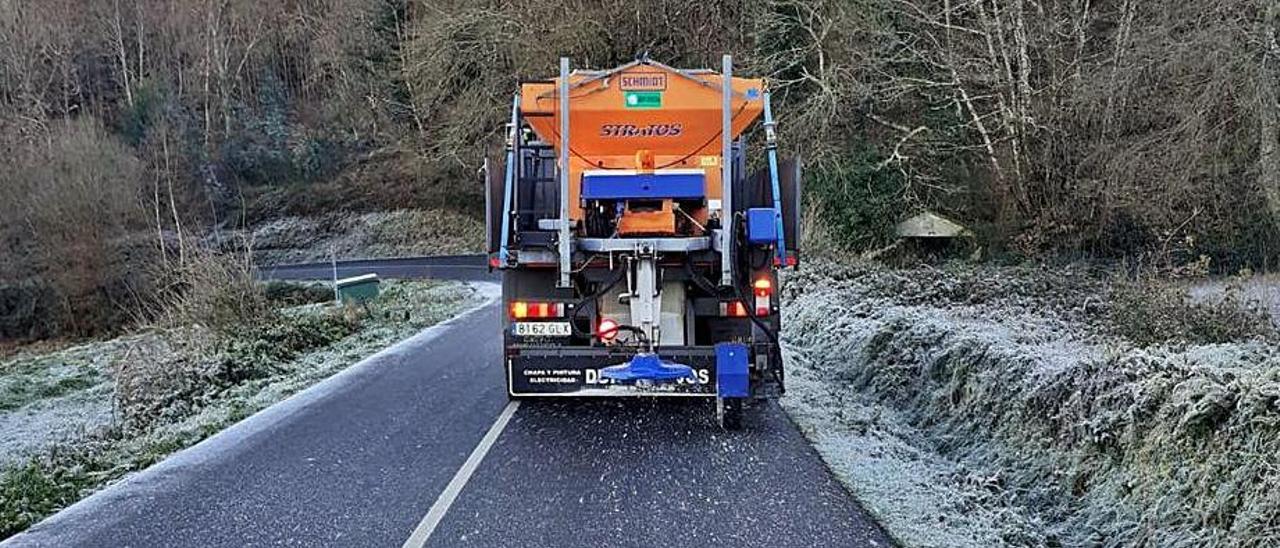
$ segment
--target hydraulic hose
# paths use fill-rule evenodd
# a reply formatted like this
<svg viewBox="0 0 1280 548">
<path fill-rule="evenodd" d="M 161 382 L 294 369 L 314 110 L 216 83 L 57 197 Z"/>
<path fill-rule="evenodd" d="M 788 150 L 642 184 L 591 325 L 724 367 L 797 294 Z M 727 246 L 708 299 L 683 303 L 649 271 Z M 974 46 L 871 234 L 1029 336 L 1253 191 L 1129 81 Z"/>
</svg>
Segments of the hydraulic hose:
<svg viewBox="0 0 1280 548">
<path fill-rule="evenodd" d="M 570 319 L 571 328 L 576 335 L 589 337 L 597 335 L 593 332 L 589 333 L 582 332 L 578 327 L 577 323 L 584 305 L 588 302 L 594 299 L 598 299 L 610 291 L 626 276 L 626 269 L 619 269 L 613 279 L 603 286 L 596 293 L 585 296 L 575 304 L 573 312 Z"/>
<path fill-rule="evenodd" d="M 579 329 L 577 323 L 584 305 L 588 302 L 602 297 L 607 294 L 626 276 L 627 270 L 623 266 L 611 280 L 595 293 L 585 296 L 575 304 L 573 313 L 570 319 L 571 328 L 576 335 L 590 338 L 599 335 L 593 328 L 592 332 L 584 332 Z M 642 329 L 629 325 L 619 325 L 616 331 L 632 333 L 638 337 L 638 342 L 645 347 L 649 346 L 649 341 Z"/>
</svg>

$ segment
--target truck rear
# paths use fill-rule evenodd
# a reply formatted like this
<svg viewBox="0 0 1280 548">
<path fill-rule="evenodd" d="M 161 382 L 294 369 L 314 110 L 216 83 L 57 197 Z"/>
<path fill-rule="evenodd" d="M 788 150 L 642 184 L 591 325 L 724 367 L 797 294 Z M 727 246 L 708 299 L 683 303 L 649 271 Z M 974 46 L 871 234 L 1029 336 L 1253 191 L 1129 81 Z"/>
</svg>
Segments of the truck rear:
<svg viewBox="0 0 1280 548">
<path fill-rule="evenodd" d="M 781 396 L 785 381 L 779 344 L 779 271 L 799 263 L 799 162 L 779 159 L 769 96 L 764 80 L 732 77 L 731 59 L 725 55 L 722 71 L 676 69 L 645 58 L 607 71 L 569 70 L 568 59 L 562 59 L 558 79 L 523 83 L 513 98 L 504 161 L 487 164 L 490 267 L 502 270 L 504 310 L 503 333 L 508 394 L 513 398 L 631 396 L 715 398 L 718 419 L 727 428 L 738 427 L 744 401 Z M 757 173 L 745 176 L 749 152 L 744 134 L 757 125 L 764 130 Z"/>
</svg>

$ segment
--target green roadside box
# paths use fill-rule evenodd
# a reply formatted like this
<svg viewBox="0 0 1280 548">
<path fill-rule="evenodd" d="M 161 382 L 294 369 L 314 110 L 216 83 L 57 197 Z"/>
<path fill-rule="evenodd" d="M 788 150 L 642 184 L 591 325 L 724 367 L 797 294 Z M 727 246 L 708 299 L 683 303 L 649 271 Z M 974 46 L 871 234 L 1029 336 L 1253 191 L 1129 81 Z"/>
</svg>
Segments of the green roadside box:
<svg viewBox="0 0 1280 548">
<path fill-rule="evenodd" d="M 337 280 L 335 283 L 338 299 L 343 303 L 365 304 L 377 298 L 379 294 L 380 282 L 376 273 Z"/>
</svg>

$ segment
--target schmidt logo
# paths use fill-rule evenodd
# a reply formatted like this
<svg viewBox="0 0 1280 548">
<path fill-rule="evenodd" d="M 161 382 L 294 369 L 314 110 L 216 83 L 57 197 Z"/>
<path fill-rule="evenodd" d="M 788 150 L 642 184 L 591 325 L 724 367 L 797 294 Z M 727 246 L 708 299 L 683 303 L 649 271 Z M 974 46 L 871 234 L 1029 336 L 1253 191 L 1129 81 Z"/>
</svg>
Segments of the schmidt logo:
<svg viewBox="0 0 1280 548">
<path fill-rule="evenodd" d="M 664 73 L 632 73 L 620 75 L 620 86 L 622 91 L 664 91 L 667 85 L 667 75 Z"/>
</svg>

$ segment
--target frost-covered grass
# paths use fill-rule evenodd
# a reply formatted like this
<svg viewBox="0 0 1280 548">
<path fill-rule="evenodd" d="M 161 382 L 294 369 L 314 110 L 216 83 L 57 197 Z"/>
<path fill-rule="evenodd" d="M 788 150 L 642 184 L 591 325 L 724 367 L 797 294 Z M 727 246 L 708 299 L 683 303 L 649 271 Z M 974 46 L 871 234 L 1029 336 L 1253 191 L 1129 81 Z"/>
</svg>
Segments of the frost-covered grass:
<svg viewBox="0 0 1280 548">
<path fill-rule="evenodd" d="M 435 282 L 384 282 L 382 296 L 365 310 L 341 309 L 319 303 L 283 309 L 276 326 L 215 346 L 196 344 L 202 336 L 187 329 L 154 330 L 110 341 L 82 345 L 43 356 L 25 356 L 0 365 L 0 397 L 12 407 L 0 409 L 0 538 L 7 537 L 129 472 L 139 470 L 325 378 L 385 347 L 482 301 L 474 289 L 463 284 Z M 229 370 L 224 361 L 242 358 L 253 363 Z M 266 352 L 263 340 L 276 348 Z"/>
<path fill-rule="evenodd" d="M 22 351 L 0 364 L 0 467 L 11 465 L 32 452 L 64 439 L 108 425 L 113 417 L 111 364 L 139 340 L 140 336 L 131 335 L 109 340 L 83 343 L 44 353 L 36 351 Z"/>
<path fill-rule="evenodd" d="M 340 259 L 479 253 L 483 250 L 484 228 L 482 220 L 455 211 L 406 209 L 362 214 L 334 213 L 319 217 L 285 217 L 254 227 L 246 236 L 259 264 L 281 264 L 329 260 L 331 251 Z M 228 245 L 240 245 L 242 233 L 226 240 Z"/>
<path fill-rule="evenodd" d="M 1080 271 L 984 268 L 889 270 L 871 266 L 821 265 L 788 278 L 785 339 L 789 358 L 789 392 L 783 403 L 836 472 L 896 538 L 908 546 L 1274 546 L 1280 543 L 1280 349 L 1266 330 L 1235 330 L 1217 344 L 1164 336 L 1125 337 L 1135 320 L 1118 330 L 1111 278 Z M 1210 321 L 1254 321 L 1254 316 L 1211 313 Z"/>
</svg>

